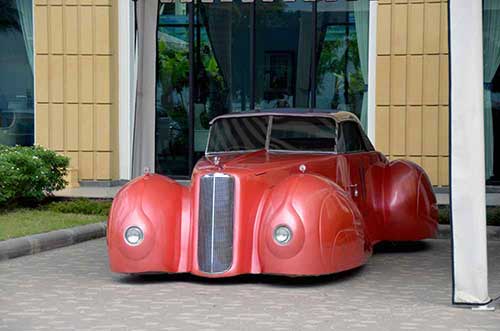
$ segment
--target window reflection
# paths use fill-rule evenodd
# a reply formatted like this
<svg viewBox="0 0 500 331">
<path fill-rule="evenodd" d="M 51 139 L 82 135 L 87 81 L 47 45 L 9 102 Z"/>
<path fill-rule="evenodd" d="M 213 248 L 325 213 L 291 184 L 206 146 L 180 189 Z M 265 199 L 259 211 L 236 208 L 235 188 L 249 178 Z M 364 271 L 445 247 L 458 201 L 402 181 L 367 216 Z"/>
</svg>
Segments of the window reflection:
<svg viewBox="0 0 500 331">
<path fill-rule="evenodd" d="M 366 89 L 367 69 L 363 72 L 360 59 L 359 49 L 366 51 L 363 60 L 367 62 L 368 37 L 367 33 L 368 21 L 368 7 L 363 7 L 361 3 L 356 9 L 353 3 L 335 3 L 322 1 L 318 3 L 317 36 L 318 36 L 316 56 L 318 57 L 317 72 L 317 85 L 316 102 L 318 108 L 343 110 L 355 113 L 363 122 L 363 100 Z M 366 35 L 358 36 L 358 31 L 363 31 L 363 25 L 366 26 Z M 358 10 L 358 19 L 355 18 L 355 9 Z M 366 44 L 363 49 L 359 43 Z"/>
<path fill-rule="evenodd" d="M 189 132 L 188 121 L 189 99 L 190 95 L 189 84 L 189 53 L 188 32 L 189 27 L 187 11 L 187 5 L 182 3 L 166 3 L 160 5 L 157 40 L 157 69 L 156 132 L 156 172 L 177 176 L 187 176 L 189 172 L 188 158 L 189 154 L 188 136 Z"/>
<path fill-rule="evenodd" d="M 0 102 L 0 144 L 9 145 L 32 145 L 34 141 L 33 110 L 34 106 L 33 95 L 33 49 L 32 2 L 28 0 L 23 1 L 5 0 L 0 0 Z"/>
<path fill-rule="evenodd" d="M 260 1 L 256 2 L 256 25 L 255 29 L 256 37 L 255 59 L 256 67 L 256 94 L 255 107 L 260 109 L 290 107 L 310 107 L 310 71 L 312 56 L 312 3 L 301 0 L 290 2 L 279 0 L 269 3 Z"/>
<path fill-rule="evenodd" d="M 189 4 L 180 2 L 164 3 L 160 5 L 158 33 L 156 151 L 156 172 L 176 176 L 189 176 L 189 157 L 195 161 L 204 154 L 210 120 L 219 115 L 231 112 L 249 111 L 252 104 L 257 109 L 282 108 L 292 107 L 309 108 L 316 101 L 316 108 L 344 110 L 354 112 L 365 124 L 368 65 L 368 0 L 356 0 L 318 1 L 316 5 L 306 0 L 287 1 L 277 0 L 271 2 L 259 1 L 251 2 L 214 0 L 210 2 L 195 1 Z M 189 20 L 188 9 L 193 5 L 193 44 L 189 45 Z M 193 129 L 189 127 L 190 100 L 192 104 Z M 194 81 L 190 87 L 189 76 L 190 69 L 194 75 Z M 317 65 L 315 76 L 311 73 L 313 62 Z M 189 135 L 191 131 L 194 145 L 189 147 Z M 190 49 L 193 53 L 192 64 L 189 60 Z M 317 93 L 311 95 L 314 85 Z M 256 76 L 251 82 L 251 73 Z"/>
</svg>

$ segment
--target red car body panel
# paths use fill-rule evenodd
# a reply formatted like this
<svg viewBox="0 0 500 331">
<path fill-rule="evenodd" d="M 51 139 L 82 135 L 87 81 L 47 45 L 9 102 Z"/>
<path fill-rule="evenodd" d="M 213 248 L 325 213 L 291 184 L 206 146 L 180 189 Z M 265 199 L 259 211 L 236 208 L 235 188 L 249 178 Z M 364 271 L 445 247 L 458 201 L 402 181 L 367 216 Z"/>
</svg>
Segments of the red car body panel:
<svg viewBox="0 0 500 331">
<path fill-rule="evenodd" d="M 340 154 L 284 153 L 262 150 L 250 153 L 220 155 L 217 163 L 209 156 L 199 161 L 192 175 L 191 185 L 184 186 L 162 175 L 147 174 L 132 181 L 119 192 L 114 201 L 108 223 L 107 238 L 110 267 L 113 272 L 137 274 L 155 272 L 178 273 L 187 272 L 206 277 L 225 277 L 251 273 L 294 275 L 318 275 L 335 273 L 363 265 L 371 255 L 373 244 L 383 240 L 398 241 L 419 240 L 435 236 L 437 229 L 437 205 L 430 181 L 422 168 L 410 162 L 399 160 L 390 162 L 380 153 L 375 151 L 359 153 Z M 201 270 L 197 251 L 200 205 L 200 180 L 203 176 L 215 173 L 230 174 L 234 179 L 234 213 L 232 251 L 232 263 L 225 272 L 212 273 Z M 140 227 L 144 234 L 144 240 L 137 246 L 128 245 L 124 239 L 124 231 L 132 225 Z M 279 245 L 273 238 L 274 228 L 284 224 L 294 233 L 288 245 Z"/>
</svg>

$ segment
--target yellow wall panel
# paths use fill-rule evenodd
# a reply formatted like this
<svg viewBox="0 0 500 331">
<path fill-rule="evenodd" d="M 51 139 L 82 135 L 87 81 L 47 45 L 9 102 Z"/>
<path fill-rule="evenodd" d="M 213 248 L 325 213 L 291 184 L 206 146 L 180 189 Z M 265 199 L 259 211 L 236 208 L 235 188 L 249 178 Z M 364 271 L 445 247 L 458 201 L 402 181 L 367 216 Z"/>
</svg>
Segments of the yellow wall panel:
<svg viewBox="0 0 500 331">
<path fill-rule="evenodd" d="M 50 149 L 57 151 L 64 151 L 64 121 L 63 104 L 49 104 L 49 119 L 50 123 L 49 138 L 49 145 Z"/>
<path fill-rule="evenodd" d="M 110 151 L 111 144 L 110 143 L 110 137 L 109 133 L 111 129 L 110 123 L 111 119 L 111 109 L 109 105 L 95 105 L 95 125 L 96 123 L 95 131 L 96 151 Z"/>
<path fill-rule="evenodd" d="M 64 63 L 64 59 L 62 55 L 53 55 L 49 57 L 49 90 L 50 102 L 62 103 L 63 101 L 64 77 L 64 73 L 63 69 Z"/>
<path fill-rule="evenodd" d="M 95 156 L 96 156 L 96 164 L 100 165 L 102 166 L 96 167 L 96 170 L 95 179 L 99 180 L 108 179 L 111 177 L 110 171 L 111 157 L 111 153 L 109 152 L 97 152 Z"/>
<path fill-rule="evenodd" d="M 418 156 L 408 156 L 404 158 L 406 159 L 417 164 L 417 165 L 422 166 L 422 157 Z"/>
<path fill-rule="evenodd" d="M 118 141 L 117 137 L 118 118 L 115 91 L 118 85 L 116 73 L 117 59 L 115 52 L 117 41 L 117 1 L 109 0 L 35 0 L 34 23 L 35 67 L 36 143 L 44 145 L 71 158 L 72 175 L 87 180 L 105 180 L 116 179 L 118 175 Z"/>
<path fill-rule="evenodd" d="M 64 121 L 65 143 L 65 150 L 78 151 L 78 136 L 79 123 L 78 104 L 66 104 L 64 107 Z"/>
<path fill-rule="evenodd" d="M 438 106 L 424 106 L 423 111 L 422 121 L 423 139 L 423 155 L 429 156 L 433 156 L 438 155 L 438 133 L 439 117 Z"/>
<path fill-rule="evenodd" d="M 113 0 L 94 0 L 94 4 L 97 6 L 111 5 Z"/>
<path fill-rule="evenodd" d="M 376 107 L 376 121 L 377 125 L 376 136 L 376 148 L 381 152 L 389 156 L 389 141 L 390 143 L 389 132 L 390 122 L 389 107 Z"/>
<path fill-rule="evenodd" d="M 43 6 L 35 6 L 35 25 L 34 29 L 36 34 L 36 37 L 34 41 L 35 48 L 35 52 L 39 54 L 44 54 L 48 53 L 48 12 L 47 7 Z"/>
<path fill-rule="evenodd" d="M 64 39 L 65 43 L 64 47 L 65 51 L 65 54 L 78 54 L 78 7 L 74 6 L 64 6 L 64 27 L 63 32 L 65 37 Z"/>
<path fill-rule="evenodd" d="M 405 107 L 393 106 L 390 109 L 390 154 L 399 156 L 406 155 L 406 150 L 405 146 L 406 142 L 406 112 Z"/>
<path fill-rule="evenodd" d="M 36 113 L 35 131 L 36 135 L 35 140 L 37 145 L 40 145 L 45 147 L 49 147 L 49 115 L 48 104 L 38 104 L 35 109 Z"/>
<path fill-rule="evenodd" d="M 422 105 L 423 71 L 423 57 L 420 55 L 416 56 L 408 56 L 407 59 L 407 103 L 410 105 Z"/>
<path fill-rule="evenodd" d="M 434 185 L 448 185 L 447 170 L 440 165 L 448 155 L 448 48 L 447 17 L 448 13 L 446 0 L 387 0 L 379 3 L 377 42 L 376 144 L 379 149 L 391 159 L 404 158 L 422 165 L 429 172 Z M 387 31 L 390 25 L 392 31 Z"/>
<path fill-rule="evenodd" d="M 407 17 L 407 4 L 398 4 L 392 6 L 392 14 L 391 43 L 391 54 L 406 54 L 407 50 L 407 24 L 408 26 Z"/>
<path fill-rule="evenodd" d="M 50 52 L 53 54 L 63 54 L 63 14 L 61 6 L 51 6 L 49 12 L 49 30 L 50 36 L 49 34 L 50 42 L 49 41 L 50 48 Z"/>
<path fill-rule="evenodd" d="M 423 52 L 424 21 L 424 5 L 420 3 L 409 4 L 408 15 L 408 54 L 422 54 Z"/>
<path fill-rule="evenodd" d="M 439 88 L 439 103 L 443 105 L 447 105 L 449 102 L 449 74 L 448 76 L 449 68 L 449 58 L 447 54 L 442 54 L 444 55 L 440 55 L 440 62 L 439 67 L 440 65 Z"/>
<path fill-rule="evenodd" d="M 110 21 L 111 7 L 95 7 L 95 28 L 98 33 L 96 33 L 95 44 L 95 54 L 101 54 L 99 55 L 107 54 L 111 54 L 112 43 L 110 42 L 111 38 L 110 31 Z"/>
<path fill-rule="evenodd" d="M 35 68 L 35 94 L 37 102 L 48 102 L 49 98 L 49 57 L 46 55 L 36 55 L 35 62 L 36 67 Z"/>
<path fill-rule="evenodd" d="M 70 103 L 77 103 L 78 101 L 78 55 L 69 55 L 65 56 L 64 79 L 64 101 Z"/>
<path fill-rule="evenodd" d="M 439 65 L 440 55 L 424 55 L 423 76 L 423 101 L 425 105 L 437 105 L 439 101 L 439 82 L 440 70 Z"/>
<path fill-rule="evenodd" d="M 79 159 L 79 169 L 78 167 L 79 174 L 79 178 L 85 180 L 90 180 L 94 179 L 94 153 L 92 152 L 80 152 Z"/>
<path fill-rule="evenodd" d="M 422 155 L 422 110 L 420 106 L 414 107 L 407 107 L 406 120 L 407 118 L 406 128 L 407 132 L 406 137 L 406 151 L 407 155 Z"/>
<path fill-rule="evenodd" d="M 90 151 L 94 150 L 93 135 L 94 122 L 93 109 L 93 105 L 81 104 L 79 108 L 79 149 L 85 151 Z"/>
<path fill-rule="evenodd" d="M 422 157 L 422 166 L 428 175 L 432 183 L 436 185 L 438 185 L 439 170 L 438 167 L 438 158 L 436 157 Z"/>
<path fill-rule="evenodd" d="M 391 82 L 390 97 L 390 101 L 392 105 L 406 105 L 406 84 L 407 80 L 406 75 L 406 56 L 391 56 L 391 67 L 390 76 Z"/>
<path fill-rule="evenodd" d="M 97 56 L 94 58 L 95 62 L 95 77 L 94 81 L 95 89 L 95 101 L 98 103 L 110 103 L 112 99 L 111 92 L 111 58 L 108 56 Z"/>
<path fill-rule="evenodd" d="M 441 5 L 441 21 L 440 42 L 440 47 L 441 53 L 448 53 L 448 5 L 446 2 L 442 2 Z"/>
<path fill-rule="evenodd" d="M 93 35 L 94 27 L 92 15 L 93 9 L 91 6 L 85 7 L 81 6 L 80 9 L 80 16 L 79 27 L 80 35 L 79 39 L 80 49 L 80 54 L 93 54 Z"/>
<path fill-rule="evenodd" d="M 93 90 L 94 86 L 93 82 L 94 70 L 93 56 L 80 56 L 80 63 L 79 78 L 80 85 L 79 83 L 80 91 L 80 102 L 87 103 L 93 103 Z"/>
<path fill-rule="evenodd" d="M 388 56 L 378 56 L 377 61 L 376 77 L 377 93 L 376 99 L 377 105 L 389 105 L 390 101 L 391 71 L 391 58 Z"/>
<path fill-rule="evenodd" d="M 438 54 L 440 51 L 441 40 L 440 42 L 441 15 L 440 11 L 441 7 L 441 3 L 426 3 L 424 6 L 425 17 L 424 30 L 424 52 L 427 54 Z"/>
<path fill-rule="evenodd" d="M 449 155 L 449 110 L 448 106 L 440 106 L 439 111 L 439 126 L 438 130 L 439 134 L 438 136 L 439 142 L 439 155 L 444 156 Z"/>
<path fill-rule="evenodd" d="M 391 48 L 391 6 L 387 5 L 379 4 L 378 10 L 377 31 L 377 53 L 380 55 L 386 54 L 390 54 Z"/>
<path fill-rule="evenodd" d="M 79 154 L 78 152 L 67 152 L 64 154 L 70 158 L 69 164 L 69 168 L 76 169 L 78 169 L 79 165 L 78 166 L 79 156 L 78 158 Z"/>
<path fill-rule="evenodd" d="M 449 158 L 447 157 L 439 157 L 439 165 L 438 163 L 439 171 L 439 185 L 444 186 L 448 186 L 449 184 Z"/>
</svg>

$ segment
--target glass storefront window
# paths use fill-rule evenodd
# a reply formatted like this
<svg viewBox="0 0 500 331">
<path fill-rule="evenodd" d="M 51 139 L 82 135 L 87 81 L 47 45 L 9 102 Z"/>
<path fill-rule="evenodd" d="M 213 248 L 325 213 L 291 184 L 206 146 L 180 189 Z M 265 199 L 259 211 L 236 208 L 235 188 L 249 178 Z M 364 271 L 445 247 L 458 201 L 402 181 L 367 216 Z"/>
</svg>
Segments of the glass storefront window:
<svg viewBox="0 0 500 331">
<path fill-rule="evenodd" d="M 489 184 L 500 185 L 500 2 L 497 0 L 484 0 L 483 5 L 483 52 L 484 74 L 484 119 L 485 123 L 484 127 L 485 135 L 485 174 Z"/>
<path fill-rule="evenodd" d="M 317 82 L 316 102 L 318 108 L 327 109 L 334 109 L 353 112 L 361 119 L 362 123 L 366 124 L 365 114 L 366 110 L 367 75 L 368 25 L 368 1 L 349 2 L 331 2 L 319 1 L 318 5 L 317 28 L 317 46 L 316 50 L 318 61 L 316 78 Z M 363 60 L 366 64 L 362 66 Z"/>
<path fill-rule="evenodd" d="M 32 0 L 0 0 L 0 46 L 0 96 L 0 144 L 9 145 L 32 145 L 34 141 L 34 111 L 33 90 L 34 86 L 33 73 L 33 36 L 32 13 Z"/>
<path fill-rule="evenodd" d="M 249 111 L 250 94 L 250 80 L 248 75 L 250 71 L 249 59 L 250 21 L 250 12 L 253 4 L 237 1 L 231 2 L 200 3 L 195 6 L 194 53 L 195 80 L 194 87 L 195 91 L 194 100 L 194 146 L 195 160 L 204 154 L 208 135 L 209 121 L 219 115 L 231 112 Z"/>
<path fill-rule="evenodd" d="M 157 64 L 156 109 L 156 172 L 177 176 L 187 176 L 189 171 L 188 157 L 189 153 L 189 133 L 188 118 L 190 93 L 189 84 L 189 27 L 187 9 L 187 5 L 181 2 L 160 4 L 159 13 L 157 40 Z"/>
<path fill-rule="evenodd" d="M 368 65 L 368 0 L 351 1 L 347 0 L 313 2 L 305 0 L 286 1 L 282 0 L 246 2 L 239 0 L 227 1 L 215 0 L 211 2 L 195 1 L 191 3 L 173 2 L 160 4 L 158 26 L 157 100 L 156 115 L 156 172 L 173 176 L 188 176 L 193 165 L 190 161 L 196 162 L 204 153 L 207 140 L 210 119 L 225 113 L 274 108 L 307 108 L 311 107 L 351 111 L 358 115 L 364 124 L 366 119 L 366 100 Z M 190 83 L 189 76 L 190 71 L 194 78 Z"/>
<path fill-rule="evenodd" d="M 310 72 L 312 59 L 312 3 L 299 0 L 288 2 L 279 0 L 269 3 L 256 1 L 256 22 L 255 26 L 256 42 L 255 57 L 256 69 L 255 94 L 256 98 L 255 105 L 256 109 L 293 107 L 306 108 L 310 106 L 311 76 Z"/>
</svg>

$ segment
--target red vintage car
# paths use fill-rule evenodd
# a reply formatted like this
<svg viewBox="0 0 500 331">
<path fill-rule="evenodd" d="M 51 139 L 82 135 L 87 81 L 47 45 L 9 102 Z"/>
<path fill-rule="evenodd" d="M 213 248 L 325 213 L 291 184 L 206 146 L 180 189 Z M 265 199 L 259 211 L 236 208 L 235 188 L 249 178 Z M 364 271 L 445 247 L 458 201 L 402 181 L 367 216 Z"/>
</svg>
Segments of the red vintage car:
<svg viewBox="0 0 500 331">
<path fill-rule="evenodd" d="M 373 244 L 382 241 L 411 241 L 434 237 L 437 231 L 438 208 L 429 178 L 420 166 L 404 160 L 388 161 L 384 155 L 375 150 L 353 114 L 345 112 L 330 113 L 310 111 L 288 110 L 282 111 L 228 114 L 212 120 L 205 156 L 195 165 L 190 186 L 183 186 L 171 179 L 157 174 L 146 174 L 123 187 L 114 200 L 108 223 L 107 237 L 110 266 L 113 272 L 135 274 L 155 272 L 190 273 L 206 277 L 225 277 L 243 274 L 318 275 L 335 273 L 363 265 L 371 255 Z"/>
</svg>

